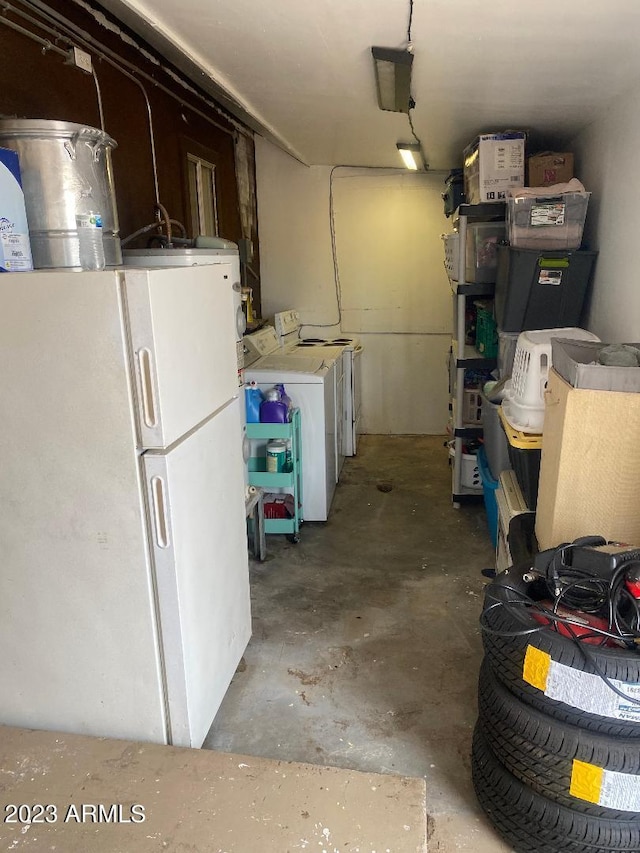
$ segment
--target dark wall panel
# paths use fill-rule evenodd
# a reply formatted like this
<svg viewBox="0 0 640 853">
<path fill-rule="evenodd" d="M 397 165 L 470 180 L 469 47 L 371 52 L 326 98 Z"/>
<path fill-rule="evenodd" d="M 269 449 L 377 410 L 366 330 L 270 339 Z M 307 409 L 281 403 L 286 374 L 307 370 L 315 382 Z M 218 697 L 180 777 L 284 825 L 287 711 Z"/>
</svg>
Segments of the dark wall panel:
<svg viewBox="0 0 640 853">
<path fill-rule="evenodd" d="M 172 218 L 182 221 L 192 237 L 186 175 L 186 152 L 212 159 L 216 167 L 219 234 L 237 242 L 242 236 L 235 174 L 234 135 L 238 131 L 224 116 L 197 97 L 187 92 L 157 65 L 96 21 L 92 14 L 70 0 L 48 0 L 48 10 L 57 13 L 127 61 L 153 77 L 153 81 L 138 77 L 150 102 L 154 128 L 160 200 Z M 26 36 L 0 24 L 0 114 L 4 116 L 55 119 L 100 127 L 96 89 L 93 78 L 65 62 L 64 58 L 36 43 Z M 79 45 L 91 53 L 102 95 L 105 129 L 118 143 L 113 159 L 115 185 L 122 238 L 153 221 L 155 196 L 147 108 L 144 95 L 139 86 L 90 47 Z M 10 10 L 6 17 L 42 37 L 55 41 L 50 33 Z M 28 13 L 45 25 L 63 31 L 63 24 L 51 22 L 19 0 L 14 0 L 16 9 Z M 60 47 L 64 49 L 79 39 L 65 30 Z M 259 269 L 258 235 L 254 228 L 254 268 Z M 156 83 L 175 92 L 183 103 L 166 94 Z M 254 299 L 259 298 L 259 289 L 253 281 Z M 143 237 L 131 245 L 145 245 Z"/>
</svg>

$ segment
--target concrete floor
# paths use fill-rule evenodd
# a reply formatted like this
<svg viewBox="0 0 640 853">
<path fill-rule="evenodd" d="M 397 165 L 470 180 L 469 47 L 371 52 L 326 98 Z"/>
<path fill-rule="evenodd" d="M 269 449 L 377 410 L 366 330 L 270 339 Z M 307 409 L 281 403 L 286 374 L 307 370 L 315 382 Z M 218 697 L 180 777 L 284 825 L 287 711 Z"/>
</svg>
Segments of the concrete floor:
<svg viewBox="0 0 640 853">
<path fill-rule="evenodd" d="M 204 745 L 208 749 L 426 779 L 429 853 L 508 851 L 480 812 L 471 787 L 469 753 L 476 712 L 476 684 L 482 653 L 478 623 L 484 579 L 479 570 L 493 566 L 494 558 L 482 505 L 452 509 L 450 495 L 451 478 L 442 436 L 364 436 L 357 457 L 346 460 L 328 523 L 304 524 L 297 546 L 278 536 L 268 537 L 268 561 L 252 565 L 253 637 Z"/>
</svg>

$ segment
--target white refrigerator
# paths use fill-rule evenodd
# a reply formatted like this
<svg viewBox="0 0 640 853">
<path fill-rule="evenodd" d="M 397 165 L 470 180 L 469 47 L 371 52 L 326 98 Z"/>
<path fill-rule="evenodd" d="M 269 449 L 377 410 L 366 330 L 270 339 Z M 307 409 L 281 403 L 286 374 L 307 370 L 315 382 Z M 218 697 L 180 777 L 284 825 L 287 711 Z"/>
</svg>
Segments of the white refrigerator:
<svg viewBox="0 0 640 853">
<path fill-rule="evenodd" d="M 223 264 L 182 269 L 126 269 L 97 272 L 49 271 L 0 275 L 0 684 L 0 724 L 196 747 L 201 746 L 250 637 L 250 609 L 240 412 L 231 266 Z"/>
</svg>

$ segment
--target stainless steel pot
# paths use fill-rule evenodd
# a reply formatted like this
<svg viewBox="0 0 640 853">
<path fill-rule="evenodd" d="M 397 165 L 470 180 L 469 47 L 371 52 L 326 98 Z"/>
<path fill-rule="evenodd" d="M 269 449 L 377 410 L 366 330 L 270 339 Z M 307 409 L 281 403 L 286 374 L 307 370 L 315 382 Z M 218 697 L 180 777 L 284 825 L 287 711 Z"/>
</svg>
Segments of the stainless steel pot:
<svg viewBox="0 0 640 853">
<path fill-rule="evenodd" d="M 90 193 L 103 220 L 103 239 L 106 265 L 121 265 L 122 257 L 110 151 L 118 145 L 112 138 L 99 129 L 62 121 L 23 119 L 2 119 L 0 123 L 0 146 L 18 151 L 34 266 L 38 268 L 79 267 L 79 246 L 76 225 L 76 206 L 82 193 Z"/>
</svg>

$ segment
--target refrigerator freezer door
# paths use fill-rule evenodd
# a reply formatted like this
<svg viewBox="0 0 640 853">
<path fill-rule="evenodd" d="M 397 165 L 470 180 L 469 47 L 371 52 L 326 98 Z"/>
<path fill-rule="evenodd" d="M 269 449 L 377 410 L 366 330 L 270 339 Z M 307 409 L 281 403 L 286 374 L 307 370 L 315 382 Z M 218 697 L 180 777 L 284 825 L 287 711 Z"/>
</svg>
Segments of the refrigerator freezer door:
<svg viewBox="0 0 640 853">
<path fill-rule="evenodd" d="M 184 268 L 126 269 L 123 274 L 135 384 L 136 408 L 139 446 L 143 448 L 166 448 L 222 406 L 238 392 L 235 325 L 232 319 L 234 294 L 232 268 L 229 263 Z"/>
<path fill-rule="evenodd" d="M 250 609 L 241 430 L 240 401 L 236 398 L 166 454 L 150 452 L 143 456 L 150 517 L 149 522 L 159 607 L 161 640 L 168 699 L 170 738 L 172 745 L 200 747 L 208 731 L 250 637 Z"/>
</svg>

